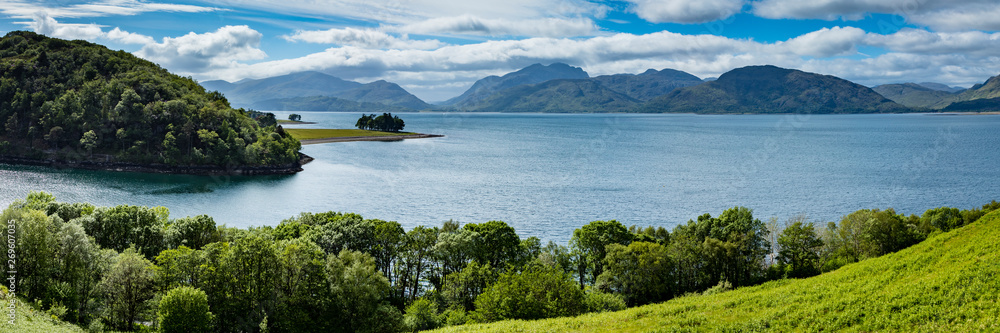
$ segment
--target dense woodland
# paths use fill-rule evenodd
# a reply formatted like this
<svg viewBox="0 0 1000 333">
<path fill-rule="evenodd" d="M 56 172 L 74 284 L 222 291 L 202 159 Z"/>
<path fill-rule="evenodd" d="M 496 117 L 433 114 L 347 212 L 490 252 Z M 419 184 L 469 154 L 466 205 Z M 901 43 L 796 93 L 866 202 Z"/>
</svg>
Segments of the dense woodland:
<svg viewBox="0 0 1000 333">
<path fill-rule="evenodd" d="M 223 95 L 217 92 L 207 92 L 193 80 L 171 74 L 157 65 L 122 51 L 112 51 L 102 46 L 83 41 L 69 41 L 47 37 L 30 32 L 14 31 L 0 38 L 0 134 L 0 155 L 69 161 L 80 160 L 127 162 L 148 164 L 237 166 L 246 165 L 283 165 L 298 162 L 300 143 L 273 125 L 259 124 L 242 111 L 232 109 Z"/>
<path fill-rule="evenodd" d="M 1 219 L 16 223 L 16 293 L 53 316 L 93 330 L 160 330 L 166 332 L 394 332 L 509 319 L 534 319 L 622 309 L 662 301 L 690 293 L 709 293 L 779 279 L 805 277 L 836 269 L 847 264 L 897 251 L 922 241 L 929 236 L 963 226 L 1000 207 L 996 201 L 971 211 L 944 207 L 907 217 L 890 210 L 860 210 L 843 217 L 840 222 L 817 225 L 800 216 L 784 222 L 756 219 L 749 208 L 733 207 L 716 217 L 706 214 L 673 229 L 627 227 L 615 221 L 593 221 L 576 229 L 568 245 L 542 244 L 536 237 L 522 238 L 508 224 L 498 221 L 465 224 L 449 221 L 438 227 L 419 226 L 407 231 L 397 222 L 369 219 L 350 213 L 303 213 L 272 227 L 238 229 L 219 226 L 208 216 L 172 218 L 164 207 L 97 207 L 84 203 L 60 203 L 51 195 L 36 192 L 6 208 Z"/>
</svg>

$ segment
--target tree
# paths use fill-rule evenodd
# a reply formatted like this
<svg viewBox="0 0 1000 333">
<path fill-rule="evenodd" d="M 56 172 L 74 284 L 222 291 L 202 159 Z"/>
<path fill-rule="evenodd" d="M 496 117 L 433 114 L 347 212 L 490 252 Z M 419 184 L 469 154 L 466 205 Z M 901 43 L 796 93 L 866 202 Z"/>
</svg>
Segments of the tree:
<svg viewBox="0 0 1000 333">
<path fill-rule="evenodd" d="M 495 269 L 505 269 L 506 263 L 511 263 L 519 256 L 520 246 L 520 240 L 514 229 L 502 221 L 489 221 L 489 222 L 478 224 L 466 224 L 463 229 L 474 232 L 477 235 L 473 250 L 473 257 L 477 260 L 482 263 L 488 264 Z"/>
<path fill-rule="evenodd" d="M 449 308 L 459 307 L 467 311 L 474 310 L 476 298 L 489 286 L 496 281 L 497 275 L 494 269 L 488 264 L 481 265 L 477 262 L 473 261 L 460 271 L 449 274 L 444 277 L 443 286 L 441 290 L 441 294 Z"/>
<path fill-rule="evenodd" d="M 290 114 L 288 117 L 289 120 L 294 121 L 301 121 L 301 115 L 297 114 Z"/>
<path fill-rule="evenodd" d="M 100 246 L 118 251 L 123 251 L 127 248 L 134 247 L 148 258 L 154 258 L 163 247 L 165 217 L 154 208 L 126 205 L 122 205 L 108 208 L 103 207 L 95 210 L 94 214 L 81 220 L 83 226 L 89 235 L 93 237 Z"/>
<path fill-rule="evenodd" d="M 41 211 L 28 208 L 14 208 L 15 203 L 3 213 L 3 221 L 13 221 L 17 223 L 16 249 L 18 278 L 16 281 L 19 292 L 29 299 L 47 299 L 46 293 L 56 269 L 55 265 L 58 246 L 58 239 L 56 233 L 58 226 Z M 28 207 L 32 206 L 29 199 Z"/>
<path fill-rule="evenodd" d="M 607 248 L 607 254 L 604 260 L 606 270 L 599 276 L 596 284 L 600 290 L 621 295 L 626 303 L 631 306 L 640 305 L 667 300 L 675 294 L 673 286 L 675 282 L 673 277 L 674 265 L 668 254 L 667 248 L 657 243 L 643 242 L 634 242 L 626 246 L 619 244 L 610 244 Z"/>
<path fill-rule="evenodd" d="M 177 333 L 210 332 L 211 324 L 214 316 L 210 313 L 206 293 L 200 289 L 189 287 L 178 287 L 167 292 L 160 301 L 158 307 L 158 316 L 161 332 L 166 333 Z"/>
<path fill-rule="evenodd" d="M 79 141 L 82 148 L 88 151 L 88 155 L 92 154 L 93 149 L 98 146 L 98 139 L 97 135 L 94 130 L 90 130 L 85 132 Z"/>
<path fill-rule="evenodd" d="M 198 249 L 207 244 L 221 240 L 219 232 L 213 219 L 206 215 L 199 215 L 194 217 L 187 217 L 174 220 L 165 228 L 164 235 L 164 241 L 166 246 L 170 248 L 175 248 L 182 245 L 194 249 Z"/>
<path fill-rule="evenodd" d="M 262 235 L 257 234 L 237 239 L 233 244 L 231 249 L 222 259 L 224 270 L 231 278 L 231 296 L 229 301 L 236 319 L 234 330 L 239 331 L 253 331 L 266 318 L 271 314 L 275 307 L 277 278 L 279 270 L 279 259 L 273 241 Z"/>
<path fill-rule="evenodd" d="M 340 315 L 336 327 L 343 332 L 385 332 L 398 331 L 402 325 L 402 313 L 395 307 L 389 304 L 390 287 L 386 278 L 379 273 L 371 256 L 360 252 L 345 250 L 338 255 L 327 257 L 327 274 L 328 284 L 333 292 L 332 299 L 336 301 L 336 310 Z"/>
<path fill-rule="evenodd" d="M 817 251 L 824 244 L 817 236 L 815 232 L 813 223 L 804 223 L 801 221 L 797 221 L 783 229 L 777 241 L 781 248 L 778 257 L 778 261 L 789 266 L 786 270 L 789 277 L 801 278 L 815 275 L 819 273 L 818 266 L 819 255 Z"/>
<path fill-rule="evenodd" d="M 527 320 L 566 316 L 573 316 L 583 313 L 586 309 L 584 302 L 584 293 L 569 276 L 559 270 L 544 266 L 534 265 L 521 272 L 509 272 L 500 276 L 497 282 L 477 297 L 475 302 L 476 308 L 475 316 L 487 322 L 510 319 L 522 319 Z"/>
<path fill-rule="evenodd" d="M 110 250 L 101 251 L 93 239 L 87 236 L 82 226 L 76 221 L 71 221 L 63 224 L 58 234 L 59 242 L 58 254 L 60 280 L 69 287 L 70 293 L 62 296 L 62 304 L 67 306 L 69 318 L 73 321 L 79 323 L 87 323 L 95 307 L 93 304 L 98 292 L 98 286 L 111 261 Z"/>
<path fill-rule="evenodd" d="M 608 221 L 593 221 L 574 231 L 570 242 L 571 248 L 579 253 L 578 276 L 581 289 L 585 282 L 594 283 L 596 279 L 603 271 L 603 260 L 606 254 L 606 247 L 611 244 L 617 244 L 626 245 L 632 241 L 632 234 L 620 223 L 614 220 Z"/>
<path fill-rule="evenodd" d="M 120 254 L 108 273 L 101 281 L 101 287 L 105 300 L 106 311 L 105 320 L 116 329 L 129 331 L 133 330 L 133 323 L 140 319 L 140 314 L 145 311 L 147 302 L 153 295 L 153 264 L 146 259 L 134 249 L 130 247 Z"/>
</svg>

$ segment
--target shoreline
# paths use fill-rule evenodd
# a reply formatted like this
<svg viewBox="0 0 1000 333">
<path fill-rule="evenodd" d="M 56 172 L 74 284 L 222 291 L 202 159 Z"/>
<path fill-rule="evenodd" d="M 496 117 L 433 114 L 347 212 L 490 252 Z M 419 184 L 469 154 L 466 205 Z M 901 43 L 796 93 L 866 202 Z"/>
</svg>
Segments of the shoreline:
<svg viewBox="0 0 1000 333">
<path fill-rule="evenodd" d="M 291 164 L 275 166 L 218 166 L 206 165 L 184 166 L 173 166 L 162 164 L 144 164 L 120 162 L 69 161 L 52 159 L 36 159 L 14 156 L 0 155 L 0 163 L 19 165 L 27 165 L 51 167 L 58 169 L 75 169 L 120 172 L 130 172 L 168 174 L 199 175 L 208 176 L 226 176 L 291 175 L 303 171 L 302 166 L 314 160 L 311 156 L 300 153 L 299 161 Z"/>
<path fill-rule="evenodd" d="M 299 140 L 302 145 L 320 144 L 325 143 L 342 142 L 365 141 L 401 141 L 407 139 L 435 138 L 440 137 L 444 137 L 444 135 L 428 134 L 414 134 L 410 135 L 402 135 L 380 136 L 364 136 L 342 137 L 336 137 L 313 139 Z"/>
</svg>

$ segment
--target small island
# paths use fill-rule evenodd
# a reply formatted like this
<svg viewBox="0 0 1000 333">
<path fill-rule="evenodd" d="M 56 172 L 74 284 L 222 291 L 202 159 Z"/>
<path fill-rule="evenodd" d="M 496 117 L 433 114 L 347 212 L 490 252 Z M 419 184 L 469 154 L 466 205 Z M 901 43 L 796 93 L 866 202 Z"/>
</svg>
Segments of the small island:
<svg viewBox="0 0 1000 333">
<path fill-rule="evenodd" d="M 362 115 L 355 124 L 358 129 L 283 129 L 286 133 L 299 140 L 302 145 L 337 142 L 362 141 L 397 141 L 408 139 L 443 137 L 443 135 L 426 134 L 409 132 L 401 132 L 406 123 L 397 116 L 393 116 L 390 112 L 380 115 Z M 289 116 L 289 121 L 299 121 L 301 116 L 294 114 Z"/>
</svg>

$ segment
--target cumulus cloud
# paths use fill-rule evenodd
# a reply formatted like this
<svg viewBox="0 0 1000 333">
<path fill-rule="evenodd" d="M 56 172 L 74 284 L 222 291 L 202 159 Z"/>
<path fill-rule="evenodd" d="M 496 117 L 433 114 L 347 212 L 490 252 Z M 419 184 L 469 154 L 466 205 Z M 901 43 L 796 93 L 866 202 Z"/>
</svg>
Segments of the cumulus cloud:
<svg viewBox="0 0 1000 333">
<path fill-rule="evenodd" d="M 92 41 L 102 40 L 101 39 L 124 44 L 147 44 L 153 42 L 153 38 L 148 36 L 124 31 L 116 27 L 110 31 L 104 32 L 102 26 L 94 24 L 79 24 L 61 23 L 51 17 L 45 12 L 36 12 L 32 21 L 27 24 L 29 28 L 38 33 L 53 37 L 67 39 L 80 39 Z"/>
<path fill-rule="evenodd" d="M 297 31 L 293 34 L 281 37 L 287 40 L 295 42 L 299 41 L 311 43 L 341 45 L 380 49 L 433 49 L 441 47 L 445 44 L 437 40 L 410 40 L 407 35 L 396 37 L 384 32 L 372 29 L 357 29 L 349 28 L 323 30 L 319 31 Z"/>
<path fill-rule="evenodd" d="M 418 34 L 459 34 L 497 36 L 523 36 L 560 37 L 590 35 L 597 31 L 598 27 L 591 19 L 581 18 L 555 18 L 521 19 L 510 20 L 501 18 L 495 19 L 487 19 L 472 15 L 461 15 L 452 17 L 440 17 L 392 28 L 393 30 Z"/>
<path fill-rule="evenodd" d="M 745 1 L 741 0 L 627 0 L 635 6 L 631 10 L 644 20 L 655 23 L 673 22 L 678 23 L 703 23 L 727 18 L 741 11 Z"/>
<path fill-rule="evenodd" d="M 44 11 L 51 17 L 60 18 L 100 17 L 118 15 L 135 15 L 148 12 L 173 12 L 188 13 L 216 11 L 218 8 L 181 4 L 153 3 L 137 0 L 74 0 L 58 1 L 54 6 L 35 0 L 0 0 L 0 13 L 10 17 L 24 19 L 33 18 L 36 12 Z"/>
<path fill-rule="evenodd" d="M 907 22 L 942 31 L 957 31 L 974 29 L 993 30 L 1000 30 L 1000 3 L 994 0 L 815 0 L 811 1 L 791 0 L 762 0 L 753 3 L 753 13 L 764 18 L 781 19 L 781 18 L 834 20 L 839 19 L 858 20 L 872 13 L 894 14 L 906 18 Z"/>
<path fill-rule="evenodd" d="M 856 52 L 856 46 L 865 38 L 866 34 L 864 30 L 853 27 L 836 27 L 832 28 L 825 28 L 796 37 L 779 44 L 785 46 L 791 52 L 802 55 L 816 57 L 828 57 L 852 54 Z"/>
<path fill-rule="evenodd" d="M 194 74 L 221 68 L 233 68 L 239 65 L 239 61 L 256 60 L 268 57 L 259 47 L 262 36 L 259 32 L 244 25 L 239 26 L 225 26 L 214 32 L 200 34 L 192 33 L 175 38 L 165 37 L 162 42 L 145 45 L 136 54 L 141 57 L 158 63 L 166 67 L 184 74 Z"/>
<path fill-rule="evenodd" d="M 865 39 L 865 44 L 888 49 L 895 52 L 918 54 L 962 54 L 968 56 L 985 56 L 1000 55 L 1000 33 L 987 33 L 979 31 L 957 32 L 933 32 L 915 29 L 904 29 L 891 35 L 869 34 Z"/>
</svg>

